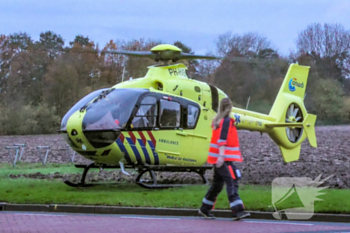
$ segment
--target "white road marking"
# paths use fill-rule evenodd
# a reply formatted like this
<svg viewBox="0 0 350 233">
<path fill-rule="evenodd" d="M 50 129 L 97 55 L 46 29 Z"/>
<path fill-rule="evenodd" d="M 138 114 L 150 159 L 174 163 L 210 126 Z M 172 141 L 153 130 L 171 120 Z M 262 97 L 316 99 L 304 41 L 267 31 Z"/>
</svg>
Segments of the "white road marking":
<svg viewBox="0 0 350 233">
<path fill-rule="evenodd" d="M 158 218 L 144 217 L 130 217 L 122 216 L 119 218 L 125 218 L 140 219 L 146 219 L 161 220 L 165 220 L 163 219 L 170 220 L 180 220 L 180 218 L 164 218 L 160 217 Z"/>
<path fill-rule="evenodd" d="M 30 214 L 16 213 L 13 214 L 20 215 L 28 215 L 43 216 L 66 216 L 68 215 L 60 214 L 34 214 L 36 213 Z"/>
<path fill-rule="evenodd" d="M 278 224 L 293 225 L 301 225 L 308 226 L 312 226 L 315 224 L 308 224 L 300 223 L 296 223 L 280 222 L 273 221 L 273 222 L 260 221 L 256 221 L 244 220 L 244 222 L 253 223 L 261 223 L 274 224 Z"/>
</svg>

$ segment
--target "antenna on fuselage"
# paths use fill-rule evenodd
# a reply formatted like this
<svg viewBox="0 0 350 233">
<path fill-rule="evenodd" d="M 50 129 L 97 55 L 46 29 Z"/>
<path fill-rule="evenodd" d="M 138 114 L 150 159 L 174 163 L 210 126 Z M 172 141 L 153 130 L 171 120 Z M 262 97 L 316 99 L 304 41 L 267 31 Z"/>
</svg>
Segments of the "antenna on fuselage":
<svg viewBox="0 0 350 233">
<path fill-rule="evenodd" d="M 122 78 L 122 83 L 124 81 L 125 67 L 124 65 L 123 69 Z"/>
<path fill-rule="evenodd" d="M 249 96 L 246 107 L 246 110 L 248 110 L 248 108 L 250 100 L 250 96 Z"/>
</svg>

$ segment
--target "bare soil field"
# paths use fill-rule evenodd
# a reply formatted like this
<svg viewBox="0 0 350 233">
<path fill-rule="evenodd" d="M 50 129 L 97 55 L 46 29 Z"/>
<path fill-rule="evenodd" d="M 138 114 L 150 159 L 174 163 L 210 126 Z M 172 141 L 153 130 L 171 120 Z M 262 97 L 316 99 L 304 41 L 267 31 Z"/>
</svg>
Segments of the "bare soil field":
<svg viewBox="0 0 350 233">
<path fill-rule="evenodd" d="M 334 176 L 324 183 L 332 188 L 350 188 L 350 126 L 325 126 L 321 127 L 316 127 L 316 132 L 318 148 L 312 148 L 306 139 L 302 144 L 301 153 L 299 161 L 286 164 L 284 164 L 279 149 L 271 139 L 265 134 L 261 135 L 257 132 L 239 131 L 240 145 L 244 158 L 244 162 L 238 166 L 242 169 L 242 178 L 241 183 L 246 184 L 270 185 L 274 178 L 281 177 L 309 177 L 314 179 L 322 173 L 322 179 L 332 175 Z M 7 153 L 6 146 L 11 146 L 16 143 L 27 144 L 21 161 L 35 163 L 41 162 L 37 146 L 49 146 L 51 147 L 48 157 L 47 163 L 68 163 L 70 160 L 67 151 L 66 143 L 61 135 L 29 135 L 27 136 L 0 136 L 0 163 L 11 163 Z M 173 175 L 175 174 L 166 174 L 158 175 L 163 181 L 196 183 L 201 181 L 195 174 L 185 174 Z M 103 180 L 115 180 L 119 181 L 124 179 L 118 170 L 109 172 L 104 171 L 97 174 L 92 174 L 87 178 L 94 181 Z M 76 155 L 74 163 L 85 164 L 91 162 L 79 155 Z M 47 178 L 66 178 L 66 175 L 57 174 Z M 29 178 L 45 178 L 41 174 Z M 75 180 L 79 179 L 79 175 L 75 175 L 71 179 Z M 208 171 L 207 174 L 210 179 L 212 171 Z M 131 177 L 124 180 L 131 181 Z"/>
</svg>

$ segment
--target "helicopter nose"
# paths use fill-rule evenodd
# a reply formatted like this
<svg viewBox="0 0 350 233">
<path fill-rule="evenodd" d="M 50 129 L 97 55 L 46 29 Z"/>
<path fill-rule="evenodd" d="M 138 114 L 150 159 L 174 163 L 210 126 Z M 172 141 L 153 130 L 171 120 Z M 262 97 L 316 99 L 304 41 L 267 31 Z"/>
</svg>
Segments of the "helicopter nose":
<svg viewBox="0 0 350 233">
<path fill-rule="evenodd" d="M 95 148 L 97 149 L 109 146 L 114 143 L 115 143 L 119 136 L 120 136 L 121 132 L 118 130 L 110 129 L 112 130 L 83 130 L 84 135 L 89 143 Z"/>
<path fill-rule="evenodd" d="M 108 122 L 104 117 L 92 124 L 87 125 L 91 127 L 86 127 L 87 124 L 84 121 L 87 115 L 83 112 L 77 111 L 68 119 L 65 128 L 62 132 L 65 140 L 73 149 L 81 151 L 89 151 L 110 146 L 111 144 L 115 143 L 121 132 L 117 129 L 109 127 L 109 123 L 116 125 L 116 122 L 110 122 L 108 118 Z"/>
<path fill-rule="evenodd" d="M 110 145 L 116 141 L 120 134 L 119 125 L 119 120 L 114 118 L 111 111 L 104 112 L 98 111 L 88 111 L 85 115 L 82 124 L 82 132 L 86 138 L 89 143 L 96 149 L 106 147 Z"/>
</svg>

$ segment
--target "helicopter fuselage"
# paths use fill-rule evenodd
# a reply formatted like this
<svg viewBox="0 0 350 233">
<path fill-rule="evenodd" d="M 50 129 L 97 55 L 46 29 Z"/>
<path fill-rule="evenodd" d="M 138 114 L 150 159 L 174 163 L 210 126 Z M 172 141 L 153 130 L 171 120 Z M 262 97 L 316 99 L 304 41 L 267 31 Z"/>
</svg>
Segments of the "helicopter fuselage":
<svg viewBox="0 0 350 233">
<path fill-rule="evenodd" d="M 188 78 L 186 71 L 187 67 L 183 64 L 166 65 L 167 62 L 183 59 L 219 59 L 214 56 L 205 56 L 182 52 L 180 48 L 167 44 L 154 46 L 150 51 L 103 51 L 112 54 L 121 54 L 140 57 L 147 57 L 157 61 L 164 61 L 164 65 L 149 66 L 145 77 L 122 82 L 110 88 L 95 91 L 86 96 L 74 105 L 63 118 L 61 124 L 61 130 L 68 144 L 78 153 L 93 162 L 87 165 L 75 165 L 84 169 L 80 183 L 73 183 L 67 179 L 66 184 L 75 187 L 86 186 L 85 182 L 86 174 L 90 168 L 121 168 L 124 174 L 128 174 L 123 168 L 137 168 L 139 174 L 134 182 L 146 188 L 156 188 L 173 187 L 177 185 L 166 185 L 158 184 L 154 171 L 171 171 L 194 172 L 200 175 L 204 183 L 209 183 L 204 176 L 206 168 L 211 170 L 212 166 L 203 166 L 207 160 L 211 137 L 211 122 L 218 110 L 220 101 L 227 96 L 224 92 L 212 85 Z M 280 149 L 284 162 L 290 162 L 299 160 L 301 143 L 308 137 L 311 146 L 316 147 L 317 143 L 314 126 L 316 121 L 316 116 L 307 113 L 304 103 L 305 90 L 309 71 L 309 67 L 291 64 L 283 81 L 274 103 L 268 115 L 233 107 L 229 117 L 234 118 L 236 128 L 268 134 Z M 151 176 L 152 182 L 140 178 L 147 173 Z"/>
<path fill-rule="evenodd" d="M 220 100 L 227 96 L 223 91 L 209 84 L 188 78 L 186 74 L 186 65 L 180 64 L 150 67 L 145 77 L 122 82 L 108 89 L 97 90 L 82 99 L 67 112 L 62 121 L 61 129 L 68 143 L 76 152 L 98 164 L 114 165 L 120 162 L 131 165 L 166 165 L 201 166 L 206 162 L 211 136 L 211 122 L 217 112 Z M 230 116 L 235 119 L 236 128 L 267 133 L 279 145 L 286 162 L 296 160 L 299 156 L 300 144 L 307 137 L 302 129 L 309 126 L 308 133 L 313 135 L 315 117 L 311 116 L 307 119 L 307 113 L 301 98 L 305 90 L 299 87 L 293 94 L 287 87 L 291 75 L 307 79 L 308 68 L 296 65 L 291 65 L 290 71 L 286 76 L 271 112 L 267 115 L 238 108 L 233 108 Z M 299 111 L 298 121 L 291 122 L 292 117 L 285 118 Z M 293 127 L 299 127 L 300 131 L 296 132 Z M 299 107 L 294 110 L 294 105 Z"/>
<path fill-rule="evenodd" d="M 186 74 L 186 66 L 181 64 L 166 66 L 152 66 L 145 77 L 127 81 L 118 84 L 109 89 L 99 90 L 87 96 L 75 105 L 62 120 L 61 130 L 65 132 L 65 137 L 70 146 L 78 153 L 88 159 L 93 160 L 97 164 L 118 164 L 120 160 L 128 164 L 181 165 L 201 165 L 206 162 L 211 134 L 211 122 L 217 109 L 220 99 L 226 97 L 222 91 L 203 82 L 189 79 Z"/>
</svg>

